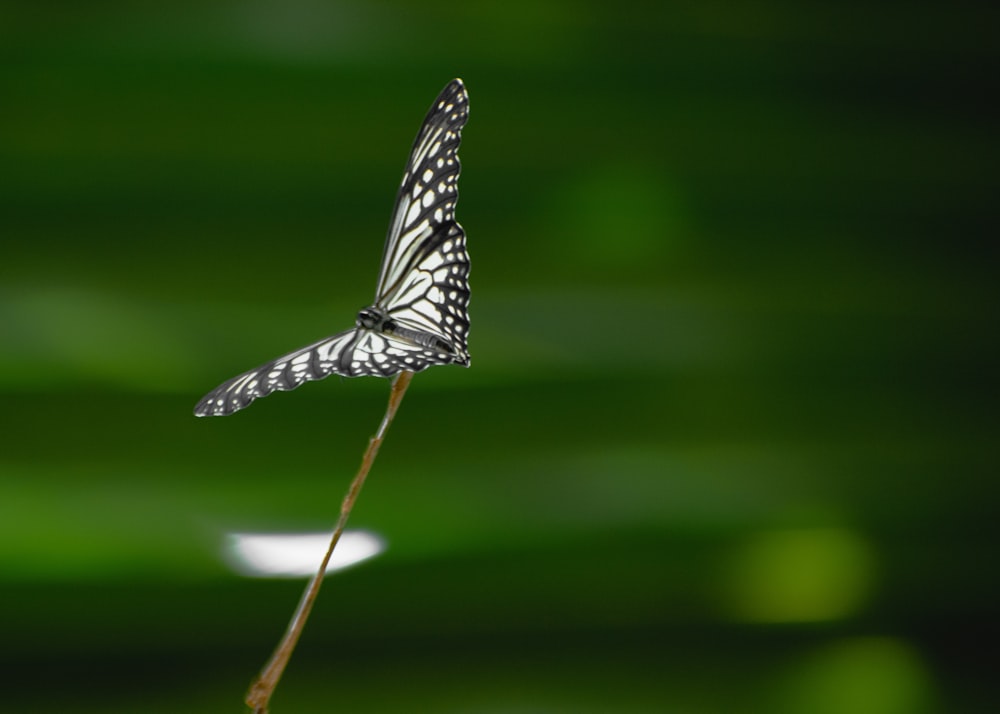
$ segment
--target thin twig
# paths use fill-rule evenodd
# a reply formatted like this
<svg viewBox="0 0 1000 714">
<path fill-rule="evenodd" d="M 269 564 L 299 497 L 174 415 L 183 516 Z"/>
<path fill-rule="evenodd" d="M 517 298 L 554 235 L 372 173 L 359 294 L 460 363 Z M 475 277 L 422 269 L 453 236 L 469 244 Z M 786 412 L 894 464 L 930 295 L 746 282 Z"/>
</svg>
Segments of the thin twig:
<svg viewBox="0 0 1000 714">
<path fill-rule="evenodd" d="M 269 701 L 297 643 L 319 591 L 329 561 L 342 533 L 388 428 L 392 421 L 413 376 L 413 372 L 403 371 L 394 378 L 386 411 L 376 435 L 371 437 L 358 472 L 354 478 L 342 503 L 339 517 L 327 551 L 317 572 L 313 577 L 304 592 L 282 640 L 264 669 L 248 690 L 245 701 L 255 714 L 267 714 Z"/>
</svg>

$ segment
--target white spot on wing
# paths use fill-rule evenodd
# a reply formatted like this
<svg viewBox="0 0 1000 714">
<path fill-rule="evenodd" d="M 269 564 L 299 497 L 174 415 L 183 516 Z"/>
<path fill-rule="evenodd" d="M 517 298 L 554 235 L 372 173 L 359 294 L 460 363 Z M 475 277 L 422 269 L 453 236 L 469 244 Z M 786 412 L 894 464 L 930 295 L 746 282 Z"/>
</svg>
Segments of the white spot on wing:
<svg viewBox="0 0 1000 714">
<path fill-rule="evenodd" d="M 443 262 L 442 255 L 438 252 L 434 252 L 422 261 L 421 266 L 422 269 L 432 271 L 439 267 Z"/>
<path fill-rule="evenodd" d="M 419 217 L 422 209 L 420 203 L 413 203 L 407 212 L 405 220 L 405 225 L 408 226 L 412 225 Z"/>
</svg>

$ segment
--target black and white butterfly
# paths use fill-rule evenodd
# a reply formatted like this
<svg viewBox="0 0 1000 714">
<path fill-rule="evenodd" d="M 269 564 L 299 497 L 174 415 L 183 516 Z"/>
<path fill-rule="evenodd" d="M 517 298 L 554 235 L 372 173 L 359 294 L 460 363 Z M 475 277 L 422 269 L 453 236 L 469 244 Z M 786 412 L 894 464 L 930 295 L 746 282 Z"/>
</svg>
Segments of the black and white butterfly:
<svg viewBox="0 0 1000 714">
<path fill-rule="evenodd" d="M 444 88 L 427 114 L 409 156 L 385 242 L 374 304 L 359 311 L 354 328 L 307 346 L 229 380 L 202 398 L 193 411 L 198 416 L 226 416 L 273 392 L 291 390 L 306 382 L 337 374 L 347 377 L 368 375 L 389 377 L 405 370 L 417 372 L 436 364 L 470 365 L 467 348 L 470 263 L 464 231 L 454 218 L 460 162 L 457 153 L 468 116 L 468 96 L 462 80 L 456 78 Z"/>
</svg>

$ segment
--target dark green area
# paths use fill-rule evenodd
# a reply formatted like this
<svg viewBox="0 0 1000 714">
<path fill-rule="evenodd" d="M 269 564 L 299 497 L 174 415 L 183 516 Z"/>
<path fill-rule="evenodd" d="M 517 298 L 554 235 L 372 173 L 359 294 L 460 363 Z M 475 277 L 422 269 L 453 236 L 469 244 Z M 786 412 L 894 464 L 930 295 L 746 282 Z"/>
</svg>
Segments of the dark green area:
<svg viewBox="0 0 1000 714">
<path fill-rule="evenodd" d="M 467 230 L 472 261 L 472 369 L 434 369 L 416 376 L 350 523 L 386 539 L 383 555 L 331 577 L 273 704 L 273 711 L 887 714 L 996 711 L 1000 699 L 987 656 L 997 633 L 998 465 L 996 169 L 1000 155 L 990 82 L 998 75 L 997 10 L 985 3 L 349 3 L 3 3 L 0 7 L 0 577 L 5 698 L 13 712 L 239 711 L 241 694 L 285 628 L 303 582 L 242 579 L 220 557 L 227 531 L 317 531 L 332 527 L 342 495 L 385 408 L 385 381 L 332 379 L 267 399 L 230 419 L 194 419 L 193 403 L 223 379 L 348 325 L 371 297 L 392 197 L 418 123 L 440 87 L 460 75 L 471 93 L 457 215 Z"/>
</svg>

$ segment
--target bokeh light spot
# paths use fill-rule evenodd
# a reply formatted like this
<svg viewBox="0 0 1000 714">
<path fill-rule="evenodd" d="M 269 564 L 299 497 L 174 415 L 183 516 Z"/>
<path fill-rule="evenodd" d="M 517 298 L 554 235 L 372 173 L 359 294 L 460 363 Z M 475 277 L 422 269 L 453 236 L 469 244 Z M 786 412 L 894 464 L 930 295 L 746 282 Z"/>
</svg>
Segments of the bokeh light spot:
<svg viewBox="0 0 1000 714">
<path fill-rule="evenodd" d="M 249 577 L 286 578 L 309 577 L 317 571 L 330 540 L 331 533 L 229 533 L 223 557 L 236 572 Z M 342 569 L 377 555 L 385 549 L 384 541 L 372 533 L 361 531 L 344 531 L 328 564 L 326 572 Z"/>
<path fill-rule="evenodd" d="M 779 688 L 774 710 L 782 714 L 809 712 L 813 714 L 917 714 L 934 710 L 934 698 L 929 674 L 917 655 L 910 646 L 897 640 L 873 637 L 844 640 L 830 645 L 795 664 Z"/>
<path fill-rule="evenodd" d="M 727 613 L 735 619 L 750 622 L 805 622 L 838 619 L 856 612 L 870 591 L 874 573 L 874 559 L 869 547 L 859 536 L 848 530 L 831 528 L 778 531 L 760 534 L 738 547 L 727 564 L 724 576 L 722 597 Z"/>
</svg>

